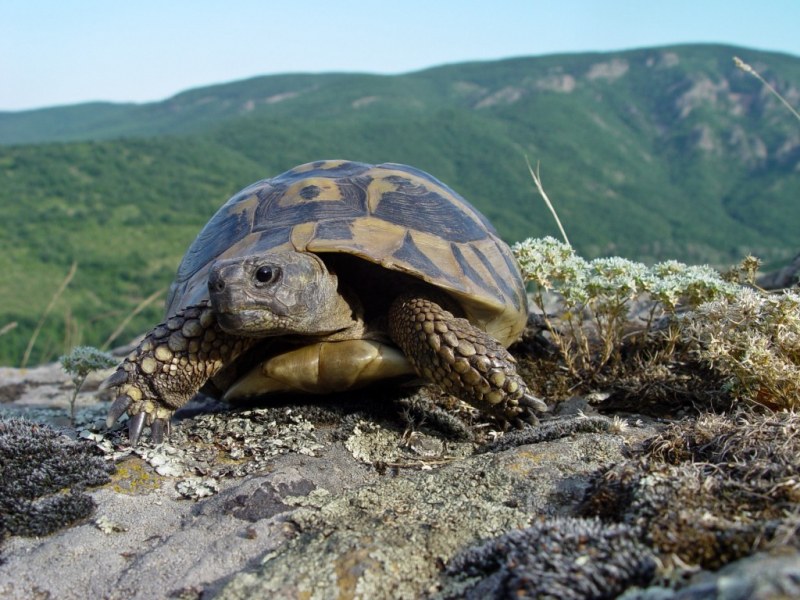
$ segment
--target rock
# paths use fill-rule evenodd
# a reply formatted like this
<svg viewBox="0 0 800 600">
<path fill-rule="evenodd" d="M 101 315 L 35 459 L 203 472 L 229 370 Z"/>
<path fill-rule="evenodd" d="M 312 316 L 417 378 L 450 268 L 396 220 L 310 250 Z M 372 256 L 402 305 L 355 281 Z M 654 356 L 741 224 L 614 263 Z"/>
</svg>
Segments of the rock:
<svg viewBox="0 0 800 600">
<path fill-rule="evenodd" d="M 800 280 L 800 253 L 792 259 L 790 264 L 777 270 L 765 274 L 758 278 L 757 283 L 760 287 L 766 290 L 776 290 L 789 288 L 797 285 Z"/>
<path fill-rule="evenodd" d="M 588 475 L 600 467 L 622 459 L 625 443 L 621 436 L 602 434 L 570 437 L 535 445 L 520 446 L 506 451 L 468 457 L 434 470 L 399 471 L 356 489 L 339 494 L 321 507 L 300 509 L 286 516 L 296 530 L 298 536 L 266 557 L 257 571 L 238 574 L 221 591 L 219 598 L 286 597 L 335 598 L 416 598 L 436 590 L 439 570 L 461 549 L 508 531 L 529 525 L 537 514 L 569 514 L 583 496 Z"/>
<path fill-rule="evenodd" d="M 675 589 L 655 586 L 666 581 L 664 571 L 654 576 L 651 567 L 669 563 L 649 525 L 669 522 L 671 512 L 660 510 L 661 490 L 681 486 L 678 499 L 691 492 L 693 462 L 706 461 L 710 473 L 727 473 L 734 484 L 739 468 L 758 467 L 761 496 L 780 492 L 786 515 L 797 506 L 791 471 L 799 420 L 790 415 L 756 420 L 719 415 L 671 426 L 637 414 L 611 419 L 594 414 L 585 399 L 576 398 L 535 429 L 502 434 L 468 426 L 440 412 L 426 420 L 426 411 L 438 410 L 428 399 L 416 398 L 392 408 L 385 391 L 365 391 L 362 396 L 233 409 L 204 398 L 177 413 L 169 443 L 128 448 L 123 435 L 100 426 L 108 405 L 89 392 L 80 393 L 79 429 L 66 429 L 69 387 L 65 374 L 49 367 L 23 373 L 4 368 L 0 388 L 9 390 L 9 401 L 0 404 L 0 425 L 17 416 L 61 427 L 68 437 L 41 428 L 57 456 L 61 447 L 89 449 L 81 465 L 117 465 L 109 481 L 80 479 L 71 484 L 89 503 L 77 522 L 44 537 L 9 536 L 0 550 L 0 597 L 15 600 L 35 596 L 65 598 L 236 598 L 269 597 L 349 598 L 492 597 L 531 597 L 558 589 L 562 598 L 612 596 L 622 592 L 664 598 L 739 581 L 737 589 L 791 589 L 794 563 L 758 563 L 775 576 L 751 588 L 756 572 L 741 552 L 720 555 L 719 572 L 701 571 L 713 580 L 694 579 L 680 590 L 681 568 L 696 574 L 697 568 L 673 563 Z M 687 507 L 687 527 L 696 519 L 724 535 L 727 521 L 703 516 L 703 501 L 714 511 L 712 488 Z M 764 514 L 770 544 L 788 549 L 797 545 L 796 534 L 772 514 Z M 732 518 L 747 506 L 734 500 L 724 505 Z M 757 435 L 736 435 L 737 426 L 750 423 Z M 758 462 L 739 460 L 756 447 Z M 780 474 L 779 486 L 770 484 L 770 473 Z M 786 450 L 769 453 L 770 440 Z M 490 442 L 475 444 L 475 431 Z M 685 469 L 670 479 L 671 470 L 686 465 Z M 29 462 L 32 473 L 41 460 Z"/>
<path fill-rule="evenodd" d="M 782 550 L 769 553 L 758 553 L 731 563 L 716 572 L 703 571 L 692 577 L 687 586 L 677 591 L 662 587 L 654 586 L 641 590 L 633 590 L 621 596 L 619 600 L 704 600 L 710 598 L 718 600 L 785 600 L 791 598 L 800 598 L 800 554 L 795 550 Z"/>
</svg>

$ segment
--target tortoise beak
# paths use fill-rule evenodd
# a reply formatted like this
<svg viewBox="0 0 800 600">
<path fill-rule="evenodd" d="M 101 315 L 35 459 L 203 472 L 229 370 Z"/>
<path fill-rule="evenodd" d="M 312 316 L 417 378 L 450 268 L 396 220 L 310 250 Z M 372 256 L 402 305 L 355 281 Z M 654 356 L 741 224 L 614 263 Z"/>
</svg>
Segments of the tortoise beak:
<svg viewBox="0 0 800 600">
<path fill-rule="evenodd" d="M 233 311 L 233 297 L 236 291 L 236 285 L 229 283 L 235 281 L 237 265 L 227 264 L 223 263 L 221 264 L 215 264 L 211 269 L 208 275 L 208 290 L 212 306 L 218 314 L 229 312 Z"/>
</svg>

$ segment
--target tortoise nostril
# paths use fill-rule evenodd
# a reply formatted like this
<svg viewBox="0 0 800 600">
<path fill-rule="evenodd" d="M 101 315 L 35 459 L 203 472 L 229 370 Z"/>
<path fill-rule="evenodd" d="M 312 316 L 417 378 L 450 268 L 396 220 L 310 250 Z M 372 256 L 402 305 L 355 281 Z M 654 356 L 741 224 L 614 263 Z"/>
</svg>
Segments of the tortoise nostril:
<svg viewBox="0 0 800 600">
<path fill-rule="evenodd" d="M 210 293 L 220 293 L 224 291 L 226 285 L 224 280 L 216 272 L 212 272 L 209 277 L 208 286 Z"/>
</svg>

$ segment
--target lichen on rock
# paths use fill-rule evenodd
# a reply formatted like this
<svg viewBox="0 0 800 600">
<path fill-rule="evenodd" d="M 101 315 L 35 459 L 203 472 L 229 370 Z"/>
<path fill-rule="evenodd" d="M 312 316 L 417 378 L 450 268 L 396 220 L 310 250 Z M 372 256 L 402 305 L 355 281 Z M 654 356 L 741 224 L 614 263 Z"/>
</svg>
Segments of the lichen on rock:
<svg viewBox="0 0 800 600">
<path fill-rule="evenodd" d="M 266 556 L 258 571 L 237 574 L 222 591 L 219 598 L 234 598 L 302 596 L 313 598 L 417 598 L 437 591 L 440 571 L 458 552 L 477 543 L 530 525 L 536 514 L 558 505 L 565 514 L 583 498 L 585 476 L 602 466 L 622 459 L 624 444 L 620 436 L 599 434 L 576 436 L 539 445 L 523 446 L 502 452 L 470 456 L 430 470 L 404 469 L 384 475 L 377 482 L 335 495 L 319 508 L 310 503 L 288 515 L 297 533 L 287 544 Z"/>
</svg>

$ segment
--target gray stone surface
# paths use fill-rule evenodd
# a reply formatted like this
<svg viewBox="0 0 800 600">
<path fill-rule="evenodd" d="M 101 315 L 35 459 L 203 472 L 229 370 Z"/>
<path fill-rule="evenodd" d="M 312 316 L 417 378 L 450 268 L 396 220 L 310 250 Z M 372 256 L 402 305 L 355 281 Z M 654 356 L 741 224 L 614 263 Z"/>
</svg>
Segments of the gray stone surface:
<svg viewBox="0 0 800 600">
<path fill-rule="evenodd" d="M 462 589 L 510 589 L 499 579 L 512 565 L 495 571 L 486 582 L 456 580 L 445 570 L 454 558 L 495 539 L 500 549 L 509 532 L 543 524 L 552 528 L 563 517 L 573 517 L 598 471 L 632 459 L 643 441 L 662 430 L 658 422 L 635 415 L 613 420 L 571 412 L 524 434 L 487 435 L 495 441 L 481 447 L 423 426 L 410 431 L 395 410 L 374 411 L 321 404 L 296 404 L 269 408 L 225 409 L 211 402 L 190 407 L 176 423 L 169 442 L 158 447 L 144 445 L 132 452 L 121 435 L 98 427 L 108 405 L 91 391 L 80 394 L 77 430 L 67 427 L 69 384 L 57 366 L 20 372 L 4 368 L 0 374 L 0 390 L 6 390 L 0 408 L 0 418 L 23 417 L 61 426 L 68 435 L 97 446 L 118 467 L 109 484 L 87 491 L 98 507 L 86 521 L 43 538 L 9 537 L 0 547 L 0 597 L 10 599 L 47 598 L 351 598 L 458 598 Z M 746 565 L 714 583 L 697 579 L 692 585 L 718 587 L 736 579 L 743 590 L 754 578 Z M 796 563 L 769 563 L 790 586 Z M 650 587 L 641 598 L 678 597 L 668 588 Z M 553 550 L 533 548 L 555 561 L 562 560 Z M 578 544 L 571 558 L 586 566 Z M 374 396 L 373 405 L 387 404 L 385 396 Z M 578 403 L 581 412 L 591 410 L 586 403 Z M 569 573 L 569 564 L 561 564 L 561 573 Z"/>
<path fill-rule="evenodd" d="M 797 286 L 800 279 L 800 254 L 797 254 L 788 265 L 777 270 L 765 274 L 758 278 L 757 284 L 764 289 L 771 290 L 778 290 Z"/>
<path fill-rule="evenodd" d="M 623 438 L 611 434 L 570 438 L 462 459 L 435 470 L 420 470 L 384 476 L 378 481 L 331 497 L 330 501 L 319 507 L 306 507 L 288 515 L 299 535 L 269 555 L 255 571 L 237 575 L 222 591 L 221 598 L 286 597 L 330 598 L 349 597 L 380 598 L 415 598 L 435 591 L 438 571 L 458 550 L 473 543 L 529 524 L 536 515 L 567 514 L 583 496 L 587 475 L 599 467 L 622 458 Z"/>
<path fill-rule="evenodd" d="M 662 587 L 654 586 L 641 590 L 633 590 L 620 596 L 620 600 L 705 600 L 711 598 L 718 600 L 786 600 L 800 598 L 800 554 L 795 550 L 783 548 L 770 553 L 763 552 L 735 561 L 712 573 L 703 571 L 691 579 L 687 586 L 677 591 Z"/>
</svg>

